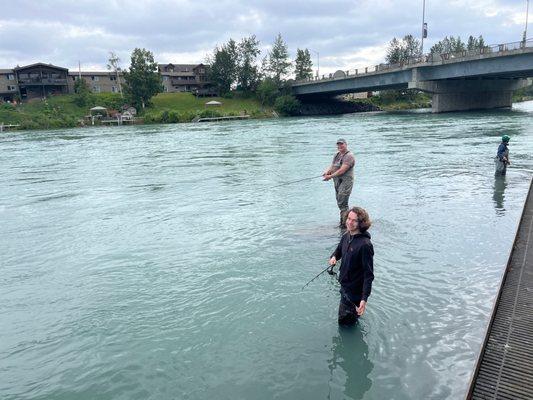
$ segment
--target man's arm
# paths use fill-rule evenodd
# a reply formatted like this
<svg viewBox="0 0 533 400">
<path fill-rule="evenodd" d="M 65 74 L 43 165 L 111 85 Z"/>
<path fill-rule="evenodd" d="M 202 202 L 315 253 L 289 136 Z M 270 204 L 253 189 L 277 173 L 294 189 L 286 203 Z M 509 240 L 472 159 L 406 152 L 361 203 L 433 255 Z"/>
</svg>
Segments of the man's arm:
<svg viewBox="0 0 533 400">
<path fill-rule="evenodd" d="M 333 173 L 326 174 L 322 175 L 324 176 L 324 180 L 327 181 L 335 177 L 337 177 L 343 175 L 350 167 L 349 165 L 345 164 L 343 164 L 338 170 Z"/>
<path fill-rule="evenodd" d="M 363 315 L 366 309 L 367 300 L 370 295 L 372 286 L 372 282 L 374 278 L 373 267 L 373 257 L 374 253 L 372 244 L 370 244 L 365 246 L 361 249 L 362 253 L 363 273 L 364 273 L 363 280 L 363 288 L 362 299 L 360 302 L 358 308 L 356 305 L 356 311 L 359 316 Z"/>
<path fill-rule="evenodd" d="M 332 266 L 334 266 L 338 260 L 340 260 L 342 256 L 342 243 L 344 236 L 343 236 L 340 241 L 335 250 L 330 257 L 329 261 L 329 265 Z"/>
<path fill-rule="evenodd" d="M 374 278 L 373 267 L 373 260 L 374 252 L 372 244 L 369 244 L 362 247 L 361 251 L 362 255 L 363 275 L 363 286 L 362 299 L 366 302 L 371 293 L 372 286 L 372 282 Z"/>
</svg>

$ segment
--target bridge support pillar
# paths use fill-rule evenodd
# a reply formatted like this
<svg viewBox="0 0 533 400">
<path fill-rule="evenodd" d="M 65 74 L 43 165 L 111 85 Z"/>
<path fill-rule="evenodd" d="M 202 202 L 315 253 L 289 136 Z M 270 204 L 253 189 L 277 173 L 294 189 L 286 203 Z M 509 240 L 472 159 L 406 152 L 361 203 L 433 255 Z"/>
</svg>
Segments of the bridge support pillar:
<svg viewBox="0 0 533 400">
<path fill-rule="evenodd" d="M 432 111 L 435 113 L 457 111 L 511 107 L 512 103 L 512 92 L 529 84 L 527 79 L 479 79 L 477 80 L 453 80 L 431 81 L 419 81 L 409 82 L 409 88 L 421 90 L 427 92 L 432 93 Z"/>
</svg>

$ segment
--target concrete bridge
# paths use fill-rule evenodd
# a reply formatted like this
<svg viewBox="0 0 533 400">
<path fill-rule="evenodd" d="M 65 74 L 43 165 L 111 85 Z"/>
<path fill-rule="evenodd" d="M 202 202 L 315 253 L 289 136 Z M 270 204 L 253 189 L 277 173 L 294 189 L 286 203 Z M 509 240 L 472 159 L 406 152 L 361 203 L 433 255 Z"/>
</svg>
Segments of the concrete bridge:
<svg viewBox="0 0 533 400">
<path fill-rule="evenodd" d="M 302 100 L 337 96 L 342 94 L 393 89 L 417 89 L 432 94 L 432 112 L 441 112 L 465 110 L 511 107 L 513 91 L 529 85 L 533 76 L 533 38 L 526 41 L 490 46 L 465 52 L 436 55 L 427 55 L 411 60 L 403 64 L 382 64 L 361 70 L 338 71 L 328 77 L 316 78 L 305 81 L 298 81 L 292 84 L 293 94 Z"/>
</svg>

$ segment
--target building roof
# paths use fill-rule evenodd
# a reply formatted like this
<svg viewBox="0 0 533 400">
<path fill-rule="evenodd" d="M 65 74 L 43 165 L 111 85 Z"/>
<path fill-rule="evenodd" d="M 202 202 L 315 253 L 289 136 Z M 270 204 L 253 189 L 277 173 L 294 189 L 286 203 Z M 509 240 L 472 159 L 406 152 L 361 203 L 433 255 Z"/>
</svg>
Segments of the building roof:
<svg viewBox="0 0 533 400">
<path fill-rule="evenodd" d="M 47 67 L 51 68 L 60 69 L 66 71 L 68 71 L 68 68 L 67 68 L 56 66 L 52 64 L 48 64 L 40 62 L 39 62 L 37 63 L 36 63 L 24 66 L 18 66 L 15 68 L 13 69 L 16 71 L 29 68 L 33 68 L 39 66 Z"/>
<path fill-rule="evenodd" d="M 12 69 L 0 69 L 0 73 L 2 74 L 9 73 L 14 73 L 14 70 Z"/>
</svg>

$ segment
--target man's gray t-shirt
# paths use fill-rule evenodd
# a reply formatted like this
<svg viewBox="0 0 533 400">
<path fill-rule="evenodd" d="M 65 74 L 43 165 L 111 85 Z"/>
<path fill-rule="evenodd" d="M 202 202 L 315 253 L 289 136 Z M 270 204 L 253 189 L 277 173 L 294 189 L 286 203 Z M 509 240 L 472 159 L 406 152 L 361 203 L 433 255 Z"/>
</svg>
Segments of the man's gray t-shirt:
<svg viewBox="0 0 533 400">
<path fill-rule="evenodd" d="M 349 165 L 349 169 L 340 177 L 348 176 L 354 178 L 354 171 L 355 159 L 353 155 L 350 151 L 345 152 L 347 153 L 342 154 L 339 152 L 337 152 L 333 159 L 332 165 L 333 167 L 333 172 L 337 171 L 341 166 L 345 164 Z"/>
</svg>

